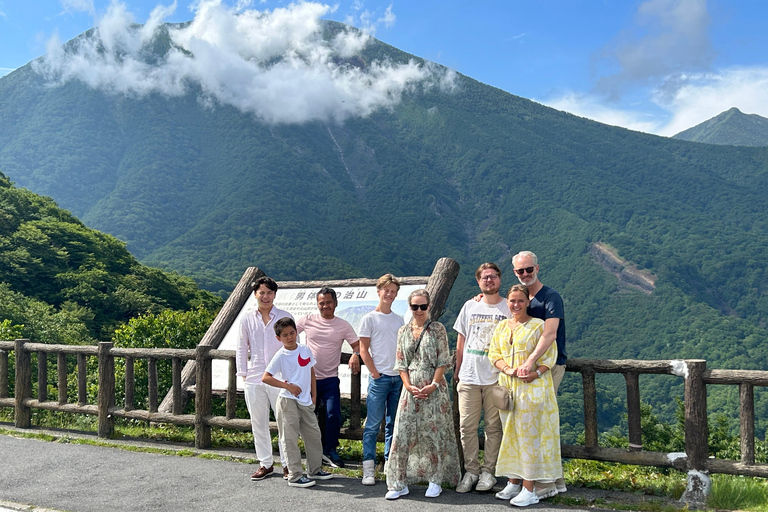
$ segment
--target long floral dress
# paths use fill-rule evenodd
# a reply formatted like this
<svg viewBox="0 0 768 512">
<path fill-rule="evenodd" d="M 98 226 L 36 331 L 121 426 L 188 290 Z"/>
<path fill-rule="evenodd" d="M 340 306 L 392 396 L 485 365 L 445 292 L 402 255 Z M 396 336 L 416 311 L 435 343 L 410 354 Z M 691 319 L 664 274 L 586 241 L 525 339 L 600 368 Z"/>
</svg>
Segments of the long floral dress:
<svg viewBox="0 0 768 512">
<path fill-rule="evenodd" d="M 496 468 L 496 476 L 519 478 L 546 483 L 562 477 L 561 453 L 559 427 L 559 411 L 550 370 L 530 383 L 504 374 L 499 374 L 499 384 L 512 389 L 514 396 L 514 411 L 502 416 L 503 426 L 503 437 Z M 535 348 L 542 333 L 544 321 L 532 318 L 511 330 L 511 320 L 503 321 L 497 325 L 489 349 L 489 357 L 492 362 L 502 359 L 513 368 L 523 364 Z M 537 365 L 552 368 L 558 355 L 554 342 L 541 358 L 537 361 Z"/>
<path fill-rule="evenodd" d="M 391 448 L 386 474 L 388 488 L 399 490 L 412 483 L 427 482 L 439 484 L 446 482 L 453 486 L 457 485 L 460 475 L 458 452 L 453 426 L 452 409 L 445 378 L 443 377 L 438 388 L 425 399 L 417 399 L 403 387 L 397 411 Z M 432 322 L 422 338 L 418 351 L 414 354 L 417 339 L 413 337 L 410 324 L 401 327 L 398 334 L 395 370 L 409 372 L 411 384 L 421 388 L 431 383 L 437 367 L 450 365 L 451 359 L 445 327 L 437 322 Z"/>
</svg>

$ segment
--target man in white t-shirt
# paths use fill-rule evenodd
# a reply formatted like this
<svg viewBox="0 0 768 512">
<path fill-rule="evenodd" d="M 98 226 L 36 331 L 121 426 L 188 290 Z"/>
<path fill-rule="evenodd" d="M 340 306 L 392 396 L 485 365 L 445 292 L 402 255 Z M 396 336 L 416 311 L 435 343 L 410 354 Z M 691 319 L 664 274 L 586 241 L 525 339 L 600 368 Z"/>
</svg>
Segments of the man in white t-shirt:
<svg viewBox="0 0 768 512">
<path fill-rule="evenodd" d="M 288 312 L 275 307 L 273 303 L 278 287 L 277 283 L 271 278 L 264 276 L 250 284 L 257 302 L 257 309 L 245 315 L 241 320 L 239 338 L 236 353 L 236 362 L 237 376 L 243 378 L 245 400 L 251 420 L 256 455 L 260 462 L 260 466 L 250 479 L 254 481 L 262 480 L 273 472 L 273 460 L 272 441 L 269 423 L 269 409 L 276 411 L 276 401 L 280 390 L 262 383 L 263 373 L 276 352 L 283 347 L 281 342 L 276 338 L 274 328 L 275 322 L 285 317 L 293 318 Z M 283 477 L 287 476 L 288 466 L 281 447 L 280 456 L 283 468 Z"/>
<path fill-rule="evenodd" d="M 492 389 L 498 380 L 498 372 L 488 359 L 488 347 L 497 324 L 511 316 L 506 301 L 499 293 L 501 285 L 501 271 L 495 263 L 484 263 L 477 269 L 475 276 L 483 296 L 481 301 L 470 299 L 463 306 L 453 327 L 458 332 L 456 352 L 457 356 L 455 374 L 458 380 L 457 386 L 461 441 L 465 464 L 465 474 L 455 492 L 466 493 L 476 486 L 477 491 L 490 491 L 496 483 L 495 469 L 503 432 L 498 409 L 493 405 Z M 485 433 L 484 458 L 482 465 L 479 460 L 479 450 L 478 429 L 482 413 L 484 417 L 484 429 Z"/>
<path fill-rule="evenodd" d="M 363 473 L 362 484 L 367 485 L 375 485 L 376 442 L 381 422 L 385 418 L 385 448 L 384 459 L 388 459 L 393 434 L 396 411 L 402 386 L 402 382 L 398 371 L 394 369 L 396 357 L 398 329 L 405 324 L 403 318 L 392 311 L 391 306 L 396 297 L 400 287 L 399 281 L 391 274 L 386 274 L 377 280 L 377 293 L 379 297 L 379 303 L 376 308 L 361 319 L 359 330 L 361 347 L 360 354 L 370 374 L 366 403 L 367 413 L 363 436 Z"/>
<path fill-rule="evenodd" d="M 359 339 L 350 323 L 334 315 L 338 304 L 336 292 L 330 288 L 321 288 L 317 294 L 318 314 L 311 314 L 300 318 L 297 322 L 297 331 L 305 333 L 306 343 L 311 350 L 317 362 L 315 367 L 317 398 L 317 410 L 324 415 L 323 444 L 323 462 L 336 467 L 344 467 L 345 464 L 337 452 L 341 424 L 340 391 L 340 381 L 338 375 L 342 347 L 345 340 L 354 349 L 348 365 L 354 374 L 360 372 Z"/>
</svg>

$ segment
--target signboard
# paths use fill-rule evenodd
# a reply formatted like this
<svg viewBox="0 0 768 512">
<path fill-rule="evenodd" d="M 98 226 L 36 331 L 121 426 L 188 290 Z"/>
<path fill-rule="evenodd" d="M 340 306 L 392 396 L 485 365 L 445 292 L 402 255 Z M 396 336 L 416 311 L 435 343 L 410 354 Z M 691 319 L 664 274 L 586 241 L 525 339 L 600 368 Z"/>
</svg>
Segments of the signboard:
<svg viewBox="0 0 768 512">
<path fill-rule="evenodd" d="M 375 286 L 351 286 L 347 287 L 333 287 L 337 294 L 338 304 L 335 315 L 348 321 L 357 333 L 363 316 L 374 309 L 378 304 L 378 294 Z M 281 288 L 279 288 L 273 305 L 291 313 L 295 319 L 318 312 L 316 295 L 320 288 Z M 236 350 L 239 336 L 240 323 L 243 316 L 257 309 L 256 297 L 250 292 L 247 301 L 226 333 L 218 348 L 222 350 Z M 405 318 L 405 322 L 410 321 L 411 315 L 407 303 L 407 298 L 412 291 L 424 288 L 425 284 L 410 284 L 401 286 L 396 299 L 392 305 L 392 311 Z M 226 390 L 228 379 L 228 362 L 224 360 L 214 360 L 212 366 L 213 390 Z M 339 373 L 341 393 L 350 394 L 350 382 L 351 373 L 347 364 L 339 365 Z M 361 364 L 362 368 L 361 383 L 361 391 L 364 396 L 367 389 L 369 376 L 366 366 Z M 353 351 L 346 341 L 342 350 L 348 353 Z M 237 378 L 237 386 L 239 390 L 243 389 L 242 379 Z M 301 333 L 299 343 L 305 343 L 304 333 Z"/>
</svg>

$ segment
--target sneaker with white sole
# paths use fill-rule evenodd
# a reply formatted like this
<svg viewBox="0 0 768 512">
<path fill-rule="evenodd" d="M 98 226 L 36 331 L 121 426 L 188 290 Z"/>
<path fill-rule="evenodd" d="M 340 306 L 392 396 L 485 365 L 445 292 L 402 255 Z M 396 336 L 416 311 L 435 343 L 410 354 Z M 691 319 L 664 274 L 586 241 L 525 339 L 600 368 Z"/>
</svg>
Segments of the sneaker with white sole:
<svg viewBox="0 0 768 512">
<path fill-rule="evenodd" d="M 430 482 L 428 486 L 428 488 L 425 494 L 425 497 L 430 498 L 434 498 L 438 497 L 441 493 L 443 488 L 439 485 L 435 483 Z"/>
<path fill-rule="evenodd" d="M 498 499 L 509 500 L 515 497 L 520 493 L 521 489 L 521 484 L 515 484 L 508 481 L 505 487 L 502 491 L 496 493 L 495 497 Z"/>
<path fill-rule="evenodd" d="M 409 490 L 407 486 L 402 489 L 398 490 L 390 490 L 386 493 L 385 498 L 388 500 L 395 500 L 402 496 L 409 494 Z"/>
<path fill-rule="evenodd" d="M 363 468 L 362 485 L 375 485 L 375 464 L 373 460 L 363 460 Z"/>
<path fill-rule="evenodd" d="M 308 475 L 310 479 L 315 480 L 328 480 L 332 478 L 333 478 L 333 474 L 322 470 L 320 470 L 314 474 Z"/>
<path fill-rule="evenodd" d="M 511 499 L 510 504 L 514 506 L 523 507 L 538 503 L 539 503 L 539 499 L 535 492 L 530 491 L 524 487 L 523 487 L 518 495 Z"/>
<path fill-rule="evenodd" d="M 558 491 L 554 484 L 549 484 L 551 485 L 541 488 L 537 486 L 534 490 L 537 496 L 540 500 L 545 499 L 556 496 L 558 493 Z"/>
<path fill-rule="evenodd" d="M 495 486 L 497 482 L 496 478 L 487 471 L 482 471 L 479 477 L 479 480 L 475 489 L 477 491 L 483 492 L 491 490 Z"/>
<path fill-rule="evenodd" d="M 558 478 L 555 483 L 558 493 L 563 493 L 567 492 L 567 490 L 564 479 L 562 478 Z"/>
<path fill-rule="evenodd" d="M 316 485 L 316 481 L 310 479 L 303 475 L 300 478 L 294 481 L 289 481 L 287 485 L 294 487 L 300 487 L 304 488 L 309 487 Z"/>
<path fill-rule="evenodd" d="M 466 493 L 472 490 L 479 479 L 478 475 L 472 473 L 466 472 L 463 478 L 455 490 L 458 493 Z"/>
</svg>

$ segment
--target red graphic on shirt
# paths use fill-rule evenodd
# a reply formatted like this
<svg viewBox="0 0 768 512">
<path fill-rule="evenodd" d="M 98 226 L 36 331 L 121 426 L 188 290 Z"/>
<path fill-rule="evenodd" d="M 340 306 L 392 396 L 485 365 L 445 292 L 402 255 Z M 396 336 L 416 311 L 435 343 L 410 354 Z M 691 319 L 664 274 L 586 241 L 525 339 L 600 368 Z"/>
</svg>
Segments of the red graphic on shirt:
<svg viewBox="0 0 768 512">
<path fill-rule="evenodd" d="M 310 362 L 311 358 L 304 359 L 300 356 L 302 355 L 298 355 L 298 361 L 299 365 L 303 367 L 307 366 Z"/>
</svg>

